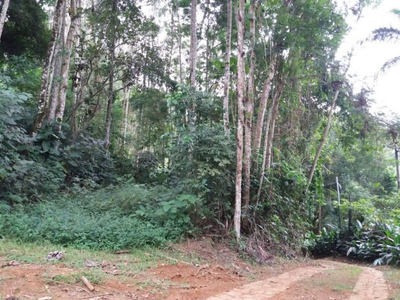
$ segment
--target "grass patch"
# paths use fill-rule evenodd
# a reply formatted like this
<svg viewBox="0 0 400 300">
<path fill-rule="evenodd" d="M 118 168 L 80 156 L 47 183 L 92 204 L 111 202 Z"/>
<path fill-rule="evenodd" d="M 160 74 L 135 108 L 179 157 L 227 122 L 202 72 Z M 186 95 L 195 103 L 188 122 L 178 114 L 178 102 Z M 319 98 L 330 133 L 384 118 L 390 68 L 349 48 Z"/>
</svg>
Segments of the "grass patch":
<svg viewBox="0 0 400 300">
<path fill-rule="evenodd" d="M 329 289 L 340 292 L 345 291 L 352 291 L 357 281 L 359 275 L 362 271 L 362 268 L 352 265 L 339 264 L 341 265 L 336 265 L 336 269 L 332 269 L 326 270 L 319 274 L 315 277 L 304 280 L 302 283 L 312 286 L 320 290 Z"/>
<path fill-rule="evenodd" d="M 48 283 L 57 282 L 61 282 L 69 284 L 76 284 L 82 282 L 81 277 L 84 276 L 93 284 L 103 284 L 104 282 L 104 275 L 99 272 L 95 272 L 91 271 L 92 272 L 80 272 L 72 274 L 64 275 L 57 275 L 52 278 L 47 278 Z"/>
<path fill-rule="evenodd" d="M 352 291 L 354 287 L 352 285 L 346 284 L 335 284 L 333 288 L 333 290 L 338 291 Z"/>
<path fill-rule="evenodd" d="M 0 283 L 3 281 L 14 279 L 16 277 L 0 277 Z"/>
<path fill-rule="evenodd" d="M 157 266 L 160 262 L 168 264 L 175 264 L 181 261 L 195 265 L 199 265 L 203 263 L 202 259 L 198 256 L 193 254 L 186 254 L 176 250 L 167 249 L 163 249 L 147 246 L 130 250 L 125 254 L 115 254 L 111 252 L 92 250 L 82 250 L 71 247 L 63 247 L 57 246 L 47 243 L 26 243 L 4 239 L 0 241 L 0 256 L 4 257 L 7 261 L 15 260 L 21 263 L 36 264 L 59 265 L 70 268 L 90 270 L 93 269 L 101 269 L 101 266 L 94 268 L 87 268 L 84 263 L 86 259 L 90 260 L 99 264 L 104 263 L 114 265 L 118 271 L 122 275 L 126 274 L 130 275 L 142 272 L 151 267 Z M 55 260 L 47 262 L 46 258 L 49 253 L 56 250 L 63 251 L 63 258 L 59 261 Z"/>
</svg>

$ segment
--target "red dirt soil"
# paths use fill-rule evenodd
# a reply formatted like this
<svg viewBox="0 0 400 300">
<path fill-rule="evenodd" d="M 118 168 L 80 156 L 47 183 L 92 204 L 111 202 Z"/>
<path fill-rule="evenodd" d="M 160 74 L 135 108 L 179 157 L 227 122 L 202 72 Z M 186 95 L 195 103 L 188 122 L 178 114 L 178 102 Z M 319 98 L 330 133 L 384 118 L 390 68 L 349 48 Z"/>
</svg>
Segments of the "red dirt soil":
<svg viewBox="0 0 400 300">
<path fill-rule="evenodd" d="M 246 290 L 253 286 L 260 286 L 257 291 L 263 295 L 262 290 L 269 289 L 268 285 L 276 285 L 279 280 L 271 283 L 271 278 L 282 278 L 289 276 L 281 273 L 298 274 L 298 279 L 275 295 L 273 299 L 277 300 L 290 299 L 347 299 L 352 293 L 348 291 L 340 292 L 327 288 L 316 290 L 311 286 L 302 284 L 302 269 L 313 269 L 333 268 L 340 263 L 308 260 L 297 262 L 272 263 L 268 266 L 257 266 L 247 263 L 239 258 L 238 253 L 221 244 L 216 244 L 207 238 L 199 241 L 190 241 L 184 244 L 171 246 L 175 249 L 201 258 L 204 263 L 200 265 L 192 265 L 182 261 L 171 265 L 169 260 L 159 262 L 157 267 L 150 268 L 142 272 L 131 274 L 107 273 L 105 281 L 99 285 L 94 284 L 95 292 L 90 292 L 83 283 L 69 284 L 62 282 L 54 281 L 55 275 L 67 275 L 79 273 L 83 269 L 66 268 L 59 264 L 4 264 L 0 271 L 0 296 L 16 296 L 11 300 L 32 299 L 37 299 L 41 297 L 52 297 L 52 300 L 89 299 L 105 300 L 132 299 L 155 300 L 163 299 L 170 300 L 198 300 L 210 298 L 216 299 L 225 299 L 224 293 L 233 290 L 237 291 Z M 311 278 L 318 278 L 318 274 L 310 274 Z M 5 262 L 1 256 L 0 261 Z"/>
</svg>

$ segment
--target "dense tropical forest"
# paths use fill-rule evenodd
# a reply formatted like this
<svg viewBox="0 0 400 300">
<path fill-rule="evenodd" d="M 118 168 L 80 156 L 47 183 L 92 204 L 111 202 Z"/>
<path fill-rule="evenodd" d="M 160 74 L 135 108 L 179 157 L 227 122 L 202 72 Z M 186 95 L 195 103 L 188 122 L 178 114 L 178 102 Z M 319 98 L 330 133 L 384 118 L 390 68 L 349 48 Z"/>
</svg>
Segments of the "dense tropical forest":
<svg viewBox="0 0 400 300">
<path fill-rule="evenodd" d="M 42 241 L 82 248 L 113 250 L 151 245 L 158 246 L 203 234 L 226 237 L 238 243 L 239 248 L 262 262 L 266 259 L 264 248 L 289 257 L 302 246 L 315 255 L 337 252 L 382 263 L 400 262 L 400 201 L 398 174 L 396 179 L 398 121 L 373 114 L 370 109 L 372 101 L 370 89 L 355 90 L 348 70 L 353 52 L 339 61 L 336 53 L 350 27 L 345 22 L 350 18 L 357 21 L 371 1 L 355 1 L 354 5 L 341 5 L 333 0 L 202 0 L 135 1 L 131 0 L 3 0 L 0 21 L 0 232 L 1 237 L 27 242 Z M 363 44 L 397 40 L 400 30 L 388 27 L 375 30 Z M 398 57 L 385 64 L 383 68 L 394 66 Z"/>
</svg>

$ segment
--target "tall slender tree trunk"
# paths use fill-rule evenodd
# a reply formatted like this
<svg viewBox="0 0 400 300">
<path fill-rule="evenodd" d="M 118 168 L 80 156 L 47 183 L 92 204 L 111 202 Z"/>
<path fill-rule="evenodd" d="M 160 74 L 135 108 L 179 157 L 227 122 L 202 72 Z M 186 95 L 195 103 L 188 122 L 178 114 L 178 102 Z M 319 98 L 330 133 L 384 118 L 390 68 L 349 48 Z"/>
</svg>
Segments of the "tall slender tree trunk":
<svg viewBox="0 0 400 300">
<path fill-rule="evenodd" d="M 179 58 L 178 56 L 179 66 L 179 83 L 182 84 L 183 82 L 183 75 L 182 56 L 182 37 L 181 26 L 179 10 L 176 0 L 174 2 L 174 7 L 177 14 L 177 23 L 178 21 L 177 30 L 177 36 L 178 48 L 178 52 Z"/>
<path fill-rule="evenodd" d="M 282 94 L 283 90 L 284 89 L 277 91 L 277 94 L 274 96 L 277 98 L 274 104 L 268 135 L 267 148 L 265 167 L 265 169 L 269 170 L 271 166 L 272 158 L 273 142 L 275 131 L 275 124 L 279 113 L 278 109 L 279 109 L 280 98 Z"/>
<path fill-rule="evenodd" d="M 69 10 L 70 10 L 71 20 L 70 28 L 69 28 L 65 45 L 64 49 L 65 51 L 65 55 L 63 58 L 63 62 L 61 71 L 61 75 L 62 79 L 61 82 L 60 95 L 57 109 L 56 114 L 56 120 L 61 123 L 63 121 L 66 102 L 66 97 L 68 86 L 68 79 L 70 63 L 72 55 L 72 51 L 74 43 L 76 30 L 80 15 L 78 9 L 76 0 L 71 0 L 71 4 Z"/>
<path fill-rule="evenodd" d="M 327 137 L 330 128 L 331 122 L 332 117 L 335 106 L 336 108 L 336 103 L 338 96 L 339 92 L 339 88 L 338 87 L 335 91 L 334 97 L 330 109 L 328 116 L 328 120 L 321 140 L 316 153 L 310 172 L 306 189 L 306 192 L 308 192 L 309 187 L 312 181 L 317 164 L 323 147 Z"/>
<path fill-rule="evenodd" d="M 257 161 L 257 157 L 259 154 L 261 143 L 262 135 L 262 131 L 268 100 L 270 93 L 272 85 L 272 80 L 274 76 L 276 67 L 276 56 L 273 56 L 270 64 L 270 68 L 268 76 L 264 83 L 259 106 L 257 118 L 257 123 L 254 131 L 253 150 L 253 155 L 255 160 Z"/>
<path fill-rule="evenodd" d="M 194 87 L 195 87 L 196 83 L 196 75 L 197 53 L 197 0 L 192 0 L 191 5 L 191 12 L 190 43 L 190 85 Z"/>
<path fill-rule="evenodd" d="M 230 69 L 231 47 L 232 25 L 232 0 L 227 0 L 227 19 L 226 40 L 226 44 L 225 65 L 224 88 L 223 111 L 224 109 L 223 118 L 225 134 L 229 137 L 230 132 L 229 127 L 229 96 L 230 74 Z"/>
<path fill-rule="evenodd" d="M 197 12 L 197 0 L 192 0 L 191 5 L 191 16 L 190 39 L 190 55 L 189 59 L 190 65 L 190 84 L 195 90 L 196 86 L 196 75 L 197 53 Z M 195 100 L 187 110 L 189 129 L 194 132 L 196 121 L 196 103 Z M 189 149 L 190 153 L 192 153 L 192 149 Z M 190 159 L 192 158 L 192 154 L 190 155 Z"/>
<path fill-rule="evenodd" d="M 50 104 L 48 116 L 48 121 L 51 122 L 55 119 L 55 116 L 58 103 L 60 86 L 61 70 L 61 66 L 62 62 L 61 58 L 62 54 L 62 45 L 60 45 L 60 49 L 56 49 L 54 67 L 53 74 L 53 86 L 50 100 Z"/>
<path fill-rule="evenodd" d="M 57 0 L 55 10 L 53 21 L 52 35 L 51 36 L 48 48 L 46 59 L 43 66 L 42 73 L 42 78 L 41 87 L 38 105 L 38 110 L 36 118 L 34 124 L 33 133 L 35 134 L 42 125 L 47 115 L 46 109 L 48 105 L 47 101 L 48 81 L 50 72 L 50 68 L 52 59 L 54 52 L 55 40 L 59 31 L 60 25 L 60 18 L 62 13 L 63 5 L 66 0 Z"/>
<path fill-rule="evenodd" d="M 263 157 L 262 161 L 260 174 L 259 185 L 255 207 L 257 207 L 260 201 L 261 194 L 263 186 L 265 174 L 265 166 L 266 158 L 268 143 L 268 138 L 270 121 L 272 116 L 272 109 L 271 109 L 270 109 L 268 113 L 267 120 L 265 126 L 264 142 L 263 151 Z M 273 107 L 274 106 L 274 102 L 271 103 L 271 108 Z M 257 213 L 255 209 L 254 214 Z"/>
<path fill-rule="evenodd" d="M 255 53 L 256 35 L 255 10 L 256 0 L 251 0 L 249 15 L 250 15 L 250 22 L 251 44 L 250 64 L 247 96 L 244 101 L 245 115 L 245 130 L 244 153 L 244 159 L 243 163 L 244 173 L 243 196 L 243 213 L 247 214 L 250 203 L 251 170 L 251 149 L 252 129 L 254 108 L 255 94 L 255 69 L 256 57 Z"/>
<path fill-rule="evenodd" d="M 124 94 L 125 101 L 124 114 L 124 121 L 123 138 L 123 147 L 125 146 L 126 142 L 127 130 L 128 124 L 129 106 L 129 100 L 130 88 L 126 88 L 126 90 Z"/>
<path fill-rule="evenodd" d="M 112 115 L 111 117 L 112 108 L 114 101 L 114 96 L 115 98 L 114 91 L 114 73 L 112 70 L 109 77 L 109 91 L 107 104 L 106 119 L 105 143 L 105 147 L 108 149 L 111 143 L 111 129 Z M 111 68 L 114 68 L 114 58 L 115 54 L 113 50 L 112 52 L 111 61 Z"/>
<path fill-rule="evenodd" d="M 65 35 L 65 31 L 66 3 L 64 3 L 63 6 L 61 22 L 60 30 L 57 43 L 55 46 L 54 56 L 53 57 L 54 63 L 53 74 L 54 72 L 53 79 L 53 86 L 51 96 L 48 120 L 50 122 L 54 121 L 58 104 L 60 87 L 61 85 L 61 71 L 63 60 L 62 61 L 63 55 L 64 43 Z"/>
<path fill-rule="evenodd" d="M 110 25 L 112 29 L 108 32 L 111 34 L 111 39 L 109 51 L 110 59 L 110 64 L 109 87 L 109 92 L 107 105 L 106 120 L 105 143 L 105 147 L 108 149 L 111 143 L 111 124 L 112 118 L 111 114 L 115 96 L 114 91 L 114 71 L 115 49 L 115 35 L 113 34 L 113 30 L 116 26 L 116 20 L 117 4 L 117 0 L 113 0 L 112 13 L 113 13 L 112 20 Z"/>
<path fill-rule="evenodd" d="M 0 41 L 1 39 L 2 34 L 3 30 L 5 21 L 8 9 L 10 0 L 3 0 L 3 3 L 0 16 Z"/>
<path fill-rule="evenodd" d="M 277 108 L 284 89 L 284 85 L 283 83 L 278 86 L 276 93 L 273 98 L 268 115 L 265 126 L 266 127 L 265 132 L 263 150 L 263 158 L 261 166 L 259 189 L 258 189 L 256 205 L 257 206 L 260 200 L 262 191 L 265 174 L 264 174 L 266 169 L 269 170 L 270 164 L 269 158 L 272 147 L 273 134 L 271 134 L 271 129 L 273 132 L 275 123 L 272 119 L 275 119 L 277 114 Z"/>
<path fill-rule="evenodd" d="M 170 24 L 171 36 L 170 48 L 168 51 L 168 56 L 169 54 L 168 61 L 168 67 L 167 71 L 170 73 L 173 73 L 173 69 L 172 68 L 173 64 L 173 60 L 175 45 L 175 39 L 177 36 L 177 30 L 176 28 L 174 14 L 175 14 L 174 9 L 174 4 L 172 1 L 172 6 L 170 9 L 170 14 L 171 20 Z M 168 90 L 168 86 L 166 84 L 166 91 Z"/>
<path fill-rule="evenodd" d="M 81 104 L 81 100 L 83 91 L 83 61 L 83 47 L 82 43 L 78 38 L 80 34 L 81 34 L 83 30 L 82 25 L 82 20 L 80 17 L 77 23 L 77 29 L 79 33 L 76 37 L 75 45 L 75 49 L 81 48 L 82 51 L 79 54 L 79 51 L 76 51 L 75 64 L 77 70 L 75 74 L 76 80 L 75 84 L 73 84 L 73 89 L 74 93 L 73 100 L 71 104 L 70 123 L 71 129 L 74 135 L 77 131 L 78 126 L 77 123 L 77 117 L 78 109 Z M 78 0 L 78 7 L 84 8 L 84 4 L 85 0 Z"/>
<path fill-rule="evenodd" d="M 206 17 L 207 19 L 206 32 L 205 36 L 206 42 L 206 51 L 205 56 L 206 54 L 205 61 L 205 91 L 208 92 L 209 88 L 209 65 L 211 49 L 210 48 L 210 40 L 209 36 L 210 26 L 210 0 L 207 0 L 206 5 L 206 12 L 205 10 L 203 21 Z"/>
<path fill-rule="evenodd" d="M 244 107 L 243 103 L 245 88 L 245 79 L 244 42 L 245 20 L 245 0 L 238 0 L 239 7 L 237 8 L 236 19 L 237 23 L 238 39 L 237 45 L 238 49 L 238 78 L 237 82 L 238 106 L 238 115 L 237 134 L 236 138 L 237 144 L 237 157 L 235 191 L 236 191 L 235 200 L 235 205 L 234 224 L 237 241 L 239 242 L 241 234 L 240 230 L 241 228 L 241 218 L 242 196 L 242 180 L 243 158 L 243 137 L 244 115 Z"/>
</svg>

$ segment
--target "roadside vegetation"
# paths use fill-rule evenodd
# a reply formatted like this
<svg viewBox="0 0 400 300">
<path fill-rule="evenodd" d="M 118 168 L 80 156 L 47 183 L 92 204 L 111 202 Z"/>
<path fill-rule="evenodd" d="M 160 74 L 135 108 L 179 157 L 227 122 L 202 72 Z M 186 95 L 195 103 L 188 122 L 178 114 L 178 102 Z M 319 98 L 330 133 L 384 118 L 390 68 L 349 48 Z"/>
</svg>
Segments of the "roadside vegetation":
<svg viewBox="0 0 400 300">
<path fill-rule="evenodd" d="M 383 264 L 398 264 L 400 260 L 399 197 L 393 151 L 397 148 L 399 128 L 398 120 L 388 120 L 370 113 L 370 94 L 367 89 L 355 90 L 346 69 L 347 61 L 338 61 L 335 55 L 347 31 L 346 14 L 358 18 L 369 1 L 362 1 L 345 11 L 339 10 L 335 1 L 209 1 L 199 4 L 195 1 L 148 1 L 147 8 L 134 1 L 112 0 L 86 2 L 77 0 L 35 1 L 16 0 L 2 7 L 7 17 L 0 38 L 0 232 L 2 247 L 16 243 L 41 243 L 83 250 L 103 250 L 108 251 L 163 248 L 172 243 L 206 234 L 216 239 L 228 239 L 239 252 L 251 256 L 254 261 L 264 264 L 277 255 L 292 259 L 298 255 L 303 245 L 314 255 L 338 253 Z M 163 25 L 148 13 L 154 9 L 170 21 Z M 336 179 L 340 181 L 341 203 L 337 202 L 338 185 Z M 351 209 L 352 225 L 346 217 Z M 381 31 L 376 39 L 384 39 Z M 74 278 L 62 278 L 73 283 Z"/>
</svg>

